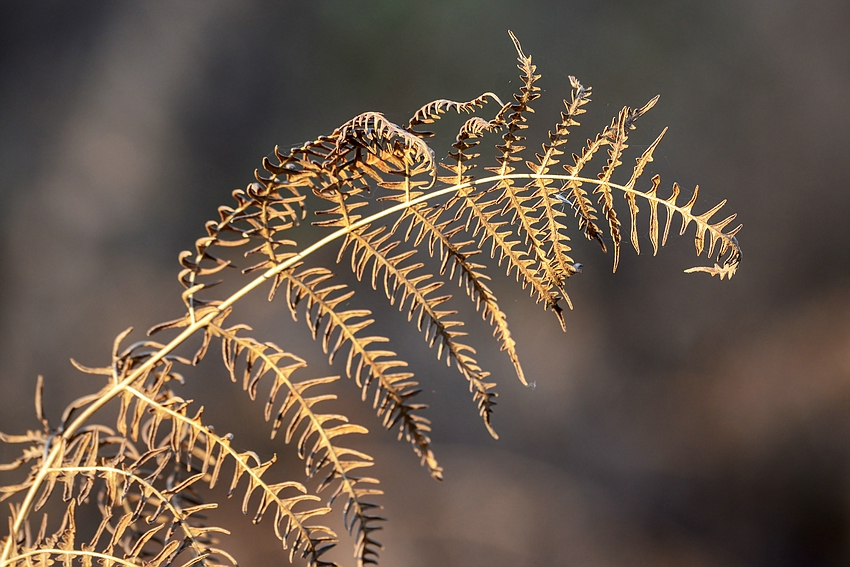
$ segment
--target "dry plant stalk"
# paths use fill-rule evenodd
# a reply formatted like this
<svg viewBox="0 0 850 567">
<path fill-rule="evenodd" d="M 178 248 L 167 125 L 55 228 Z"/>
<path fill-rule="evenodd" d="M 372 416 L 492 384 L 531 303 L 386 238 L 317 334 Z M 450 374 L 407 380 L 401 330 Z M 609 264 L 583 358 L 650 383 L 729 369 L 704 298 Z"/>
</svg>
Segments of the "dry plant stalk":
<svg viewBox="0 0 850 567">
<path fill-rule="evenodd" d="M 343 444 L 348 437 L 368 430 L 322 408 L 340 377 L 300 378 L 306 361 L 274 344 L 253 338 L 249 326 L 229 320 L 234 303 L 264 284 L 271 300 L 280 291 L 294 319 L 300 312 L 330 358 L 346 351 L 345 372 L 370 400 L 383 425 L 408 441 L 434 479 L 442 473 L 431 446 L 426 406 L 416 401 L 420 387 L 402 359 L 382 345 L 389 339 L 375 333 L 369 309 L 342 309 L 355 292 L 334 282 L 329 268 L 305 264 L 312 253 L 332 243 L 339 246 L 338 262 L 348 262 L 359 280 L 367 279 L 424 331 L 426 342 L 466 379 L 484 425 L 495 438 L 491 420 L 496 394 L 488 372 L 480 367 L 442 288 L 447 281 L 457 281 L 489 324 L 522 383 L 526 383 L 506 317 L 486 281 L 485 266 L 474 259 L 489 246 L 490 255 L 565 327 L 563 304 L 571 306 L 564 284 L 581 269 L 571 257 L 566 225 L 569 209 L 585 237 L 613 250 L 613 268 L 617 268 L 623 234 L 615 200 L 622 194 L 628 206 L 630 242 L 639 254 L 637 215 L 641 202 L 649 209 L 649 237 L 654 253 L 666 242 L 674 215 L 681 217 L 680 235 L 693 223 L 697 256 L 705 252 L 713 266 L 687 269 L 731 279 L 741 259 L 736 229 L 726 230 L 736 215 L 712 221 L 725 201 L 701 214 L 693 213 L 698 191 L 682 206 L 676 183 L 668 197 L 660 197 L 658 175 L 644 191 L 636 187 L 666 129 L 638 158 L 625 184 L 612 181 L 637 120 L 655 105 L 657 96 L 640 108 L 623 108 L 610 124 L 559 169 L 564 146 L 592 92 L 571 76 L 572 93 L 541 152 L 525 162 L 522 131 L 538 93 L 536 67 L 511 33 L 518 55 L 522 87 L 507 104 L 490 92 L 464 103 L 439 99 L 419 108 L 407 124 L 395 124 L 376 111 L 358 115 L 329 134 L 263 161 L 264 174 L 234 195 L 234 205 L 222 206 L 192 250 L 180 254 L 185 315 L 152 328 L 148 334 L 173 333 L 169 341 L 139 340 L 124 347 L 130 328 L 115 339 L 110 364 L 95 369 L 74 363 L 81 372 L 105 376 L 103 389 L 70 403 L 58 423 L 49 423 L 42 413 L 42 378 L 38 380 L 35 406 L 42 428 L 19 435 L 0 434 L 2 442 L 22 445 L 21 457 L 0 469 L 31 468 L 23 483 L 0 486 L 0 500 L 10 500 L 9 532 L 0 542 L 0 567 L 61 564 L 144 566 L 236 565 L 236 560 L 217 544 L 216 535 L 227 530 L 204 524 L 204 512 L 217 506 L 200 500 L 198 489 L 225 481 L 243 494 L 242 510 L 257 522 L 272 513 L 275 533 L 292 561 L 297 555 L 309 565 L 332 565 L 322 557 L 336 542 L 336 533 L 319 522 L 335 503 L 343 509 L 345 527 L 353 534 L 356 564 L 376 563 L 381 545 L 374 537 L 383 520 L 373 497 L 381 495 L 377 480 L 362 474 L 373 458 Z M 253 399 L 262 380 L 270 388 L 263 415 L 304 460 L 307 478 L 319 478 L 322 498 L 295 481 L 269 483 L 264 477 L 276 458 L 263 462 L 253 451 L 232 446 L 232 434 L 220 434 L 203 421 L 203 409 L 178 396 L 172 388 L 183 379 L 175 368 L 203 360 L 212 342 L 220 342 L 225 368 Z M 426 140 L 433 134 L 419 129 L 449 113 L 475 113 L 495 102 L 496 110 L 489 119 L 474 115 L 463 123 L 449 153 L 449 165 L 438 163 Z M 226 299 L 207 293 L 231 264 L 234 248 L 250 261 L 241 272 L 260 274 Z M 328 202 L 315 229 L 333 230 L 302 248 L 286 232 L 307 217 L 309 194 Z M 494 166 L 484 168 L 490 175 L 473 176 L 481 137 L 502 131 Z M 90 540 L 78 541 L 76 508 L 96 505 L 102 519 Z M 60 488 L 65 516 L 51 528 L 42 508 Z M 119 406 L 117 424 L 97 424 L 94 414 L 112 401 Z M 439 274 L 431 273 L 412 257 L 423 248 L 440 262 Z M 203 346 L 189 359 L 177 351 L 196 332 L 203 335 Z M 596 177 L 587 176 L 586 167 L 605 148 L 608 159 Z"/>
</svg>

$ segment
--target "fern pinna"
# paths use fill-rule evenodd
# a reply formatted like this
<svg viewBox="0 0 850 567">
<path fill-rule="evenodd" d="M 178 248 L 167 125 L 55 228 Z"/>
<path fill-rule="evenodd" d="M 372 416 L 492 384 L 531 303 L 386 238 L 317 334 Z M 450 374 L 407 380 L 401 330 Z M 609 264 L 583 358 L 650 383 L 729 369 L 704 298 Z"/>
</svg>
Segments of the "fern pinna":
<svg viewBox="0 0 850 567">
<path fill-rule="evenodd" d="M 338 538 L 320 519 L 338 504 L 353 539 L 357 565 L 376 563 L 381 545 L 374 536 L 381 526 L 378 480 L 363 474 L 373 458 L 347 445 L 352 436 L 368 430 L 324 409 L 340 377 L 307 378 L 303 358 L 253 336 L 249 326 L 231 320 L 232 306 L 253 289 L 266 285 L 270 301 L 280 293 L 295 320 L 301 316 L 330 359 L 343 355 L 345 372 L 371 403 L 384 428 L 397 430 L 436 480 L 443 474 L 429 440 L 430 423 L 417 396 L 421 390 L 406 362 L 388 347 L 368 309 L 352 308 L 354 292 L 335 280 L 329 267 L 309 265 L 310 254 L 326 246 L 338 245 L 338 263 L 348 263 L 357 279 L 367 280 L 416 324 L 438 356 L 465 378 L 485 427 L 496 437 L 491 423 L 496 395 L 490 373 L 480 366 L 444 287 L 455 280 L 488 323 L 522 383 L 527 384 L 506 317 L 489 285 L 485 265 L 475 258 L 485 250 L 566 328 L 563 305 L 571 306 L 564 283 L 581 269 L 571 257 L 567 226 L 572 212 L 579 231 L 613 253 L 613 268 L 617 268 L 623 235 L 617 200 L 626 199 L 630 241 L 639 254 L 638 221 L 639 203 L 649 210 L 648 234 L 654 253 L 666 242 L 674 216 L 681 217 L 680 235 L 693 223 L 697 256 L 705 252 L 714 265 L 685 270 L 732 278 L 742 257 L 734 229 L 727 228 L 736 215 L 712 221 L 725 201 L 701 214 L 694 213 L 697 189 L 683 205 L 678 185 L 664 198 L 656 175 L 644 190 L 637 187 L 666 129 L 641 153 L 625 183 L 614 181 L 637 121 L 656 104 L 657 97 L 638 108 L 624 107 L 606 128 L 565 161 L 564 147 L 591 97 L 591 89 L 571 77 L 572 93 L 540 153 L 526 159 L 523 132 L 539 91 L 535 66 L 511 33 L 518 55 L 522 86 L 507 104 L 490 92 L 466 102 L 436 100 L 420 108 L 406 124 L 395 124 L 378 112 L 361 113 L 329 134 L 263 161 L 263 169 L 245 189 L 233 192 L 234 204 L 220 208 L 193 250 L 181 253 L 184 316 L 152 328 L 149 334 L 172 333 L 164 342 L 144 338 L 126 345 L 130 329 L 117 336 L 108 365 L 92 368 L 74 363 L 80 371 L 105 377 L 103 389 L 72 402 L 57 422 L 49 423 L 41 409 L 43 382 L 39 378 L 35 403 L 41 429 L 18 435 L 0 434 L 5 443 L 23 445 L 20 457 L 1 470 L 30 467 L 26 479 L 0 488 L 1 500 L 11 500 L 10 531 L 2 541 L 1 566 L 99 563 L 105 566 L 236 565 L 236 560 L 216 542 L 225 529 L 205 524 L 204 512 L 217 506 L 202 500 L 199 489 L 229 480 L 229 494 L 242 493 L 242 511 L 258 522 L 269 515 L 282 548 L 312 565 L 330 565 L 325 555 Z M 307 478 L 319 478 L 315 495 L 297 481 L 269 482 L 265 475 L 276 459 L 265 460 L 204 422 L 203 409 L 175 393 L 183 379 L 176 368 L 201 363 L 213 342 L 219 345 L 227 372 L 254 400 L 265 383 L 265 418 L 303 460 Z M 421 129 L 448 113 L 474 114 L 461 125 L 445 163 L 439 163 L 426 140 L 434 134 Z M 214 295 L 215 278 L 232 273 L 234 251 L 248 260 L 240 272 L 253 275 L 238 291 L 223 299 Z M 304 221 L 315 203 L 325 201 L 313 230 L 325 232 L 312 245 L 300 246 L 289 230 Z M 102 519 L 85 542 L 78 531 L 76 513 L 80 506 L 96 506 Z M 500 133 L 496 160 L 476 177 L 481 139 Z M 65 511 L 60 521 L 51 523 L 42 509 L 60 487 Z M 116 424 L 96 423 L 95 413 L 112 401 L 119 408 Z M 440 263 L 438 273 L 429 272 L 414 256 L 423 248 Z M 204 340 L 193 356 L 178 353 L 186 339 L 198 332 Z M 608 156 L 595 178 L 585 173 L 604 148 Z"/>
</svg>

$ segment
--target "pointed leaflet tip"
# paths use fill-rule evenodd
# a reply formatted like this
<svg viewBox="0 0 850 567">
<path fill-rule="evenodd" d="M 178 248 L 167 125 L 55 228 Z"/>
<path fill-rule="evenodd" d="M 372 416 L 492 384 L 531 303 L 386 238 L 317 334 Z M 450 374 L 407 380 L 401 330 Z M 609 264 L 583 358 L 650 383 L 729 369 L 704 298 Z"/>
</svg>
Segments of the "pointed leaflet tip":
<svg viewBox="0 0 850 567">
<path fill-rule="evenodd" d="M 487 430 L 491 436 L 494 440 L 498 440 L 499 436 L 492 426 L 489 422 L 490 421 L 485 421 L 485 426 Z"/>
<path fill-rule="evenodd" d="M 513 42 L 516 50 L 520 58 L 523 60 L 527 59 L 527 58 L 523 51 L 520 43 L 518 39 L 512 31 L 508 30 L 509 35 Z"/>
<path fill-rule="evenodd" d="M 637 112 L 639 116 L 643 115 L 655 106 L 661 95 L 657 95 L 650 100 L 641 108 Z"/>
<path fill-rule="evenodd" d="M 49 431 L 48 422 L 44 415 L 43 408 L 43 394 L 44 380 L 43 375 L 38 375 L 37 380 L 35 399 L 34 399 L 36 415 L 37 419 L 41 422 L 44 427 L 45 431 Z"/>
</svg>

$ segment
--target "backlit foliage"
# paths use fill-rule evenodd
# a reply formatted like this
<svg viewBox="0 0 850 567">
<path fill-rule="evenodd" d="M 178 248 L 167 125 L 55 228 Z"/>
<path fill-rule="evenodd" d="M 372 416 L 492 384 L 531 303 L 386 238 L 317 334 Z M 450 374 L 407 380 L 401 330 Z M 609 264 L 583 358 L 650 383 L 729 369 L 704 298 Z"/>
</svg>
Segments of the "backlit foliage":
<svg viewBox="0 0 850 567">
<path fill-rule="evenodd" d="M 421 107 L 406 124 L 396 124 L 378 112 L 361 113 L 329 134 L 264 160 L 262 172 L 206 225 L 206 235 L 180 256 L 185 314 L 150 330 L 149 335 L 169 338 L 129 340 L 129 329 L 116 338 L 108 364 L 94 369 L 75 363 L 79 371 L 104 377 L 102 390 L 72 402 L 58 421 L 49 423 L 42 411 L 43 382 L 39 377 L 35 403 L 42 429 L 0 438 L 21 447 L 20 457 L 0 470 L 29 469 L 22 481 L 0 487 L 0 500 L 10 501 L 9 531 L 2 541 L 1 567 L 25 565 L 236 565 L 236 561 L 216 540 L 225 528 L 207 525 L 204 513 L 218 505 L 203 499 L 204 489 L 222 483 L 242 499 L 242 512 L 272 525 L 287 558 L 326 566 L 325 552 L 336 544 L 337 536 L 322 520 L 332 507 L 339 507 L 353 539 L 356 564 L 376 563 L 381 546 L 374 536 L 381 526 L 378 480 L 364 474 L 374 459 L 349 445 L 366 428 L 324 408 L 342 382 L 339 376 L 308 378 L 302 357 L 255 337 L 247 324 L 231 320 L 232 306 L 255 288 L 265 287 L 270 301 L 280 295 L 294 318 L 302 318 L 331 360 L 340 357 L 345 374 L 373 407 L 382 425 L 407 441 L 432 477 L 440 480 L 442 472 L 429 439 L 430 426 L 414 375 L 392 349 L 371 314 L 327 266 L 310 265 L 311 253 L 331 244 L 338 247 L 338 260 L 407 315 L 439 357 L 465 378 L 483 423 L 494 437 L 495 383 L 476 358 L 456 311 L 449 306 L 448 282 L 457 282 L 487 322 L 522 383 L 526 384 L 516 345 L 479 255 L 488 254 L 566 328 L 564 305 L 571 307 L 565 283 L 581 270 L 572 257 L 567 227 L 574 220 L 578 232 L 612 253 L 616 271 L 624 233 L 639 254 L 639 230 L 649 237 L 654 253 L 666 242 L 674 216 L 681 219 L 680 235 L 693 223 L 697 257 L 704 253 L 713 265 L 685 270 L 732 278 L 741 258 L 736 229 L 727 229 L 735 216 L 712 220 L 725 201 L 700 214 L 694 212 L 698 190 L 682 205 L 678 184 L 663 196 L 658 175 L 645 182 L 642 176 L 666 129 L 636 158 L 633 169 L 620 175 L 629 137 L 639 119 L 657 103 L 657 96 L 639 108 L 624 107 L 605 129 L 565 160 L 565 146 L 591 98 L 591 89 L 571 76 L 572 93 L 540 153 L 527 154 L 523 132 L 540 91 L 535 66 L 511 33 L 518 55 L 522 86 L 507 104 L 490 92 L 463 103 L 440 99 Z M 200 364 L 214 343 L 230 376 L 254 400 L 263 387 L 265 419 L 271 423 L 271 434 L 292 445 L 305 466 L 305 477 L 319 482 L 315 495 L 298 481 L 271 482 L 266 475 L 276 458 L 265 460 L 204 421 L 203 407 L 178 396 L 179 366 Z M 449 114 L 467 114 L 443 163 L 436 159 L 424 127 Z M 237 292 L 225 297 L 215 295 L 216 278 L 236 278 L 253 273 Z M 294 241 L 290 229 L 316 214 L 309 245 Z M 83 530 L 77 520 L 81 507 L 92 507 L 100 517 L 99 525 Z M 497 140 L 495 160 L 480 158 L 478 145 L 487 135 Z M 62 501 L 63 517 L 52 523 L 43 509 L 49 501 Z M 109 405 L 118 410 L 115 423 L 96 422 L 99 410 Z M 183 352 L 186 338 L 200 334 L 202 346 L 193 354 Z M 440 266 L 434 274 L 415 255 L 426 253 Z M 232 258 L 242 256 L 248 262 L 235 271 Z M 627 211 L 629 229 L 622 228 L 620 207 Z M 648 209 L 648 217 L 638 229 L 640 208 Z"/>
</svg>

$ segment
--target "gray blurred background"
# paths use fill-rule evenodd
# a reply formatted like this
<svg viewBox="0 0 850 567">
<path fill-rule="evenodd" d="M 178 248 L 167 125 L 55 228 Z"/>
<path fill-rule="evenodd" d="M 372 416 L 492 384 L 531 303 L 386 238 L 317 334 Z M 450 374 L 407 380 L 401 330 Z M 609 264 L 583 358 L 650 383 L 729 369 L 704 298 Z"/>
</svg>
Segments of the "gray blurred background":
<svg viewBox="0 0 850 567">
<path fill-rule="evenodd" d="M 338 409 L 374 432 L 355 446 L 374 455 L 386 495 L 383 565 L 619 565 L 778 566 L 850 564 L 850 258 L 847 221 L 850 210 L 850 4 L 838 0 L 660 1 L 386 2 L 17 2 L 0 6 L 0 430 L 17 432 L 36 427 L 30 401 L 37 374 L 46 375 L 48 412 L 55 419 L 70 400 L 100 386 L 70 368 L 69 356 L 89 365 L 106 365 L 113 336 L 131 324 L 140 331 L 182 313 L 176 261 L 234 189 L 247 185 L 263 156 L 317 137 L 364 110 L 379 110 L 398 122 L 435 97 L 466 100 L 490 89 L 506 100 L 517 87 L 515 55 L 506 31 L 513 29 L 543 76 L 528 146 L 535 151 L 556 120 L 572 74 L 594 88 L 594 98 L 568 149 L 575 152 L 625 105 L 636 106 L 661 93 L 660 104 L 638 123 L 624 167 L 667 125 L 670 129 L 649 169 L 689 190 L 700 183 L 702 211 L 724 198 L 745 226 L 739 237 L 746 256 L 731 282 L 681 272 L 706 260 L 693 258 L 692 236 L 673 239 L 652 259 L 644 225 L 641 257 L 626 248 L 617 274 L 611 275 L 611 258 L 574 233 L 575 257 L 586 269 L 569 283 L 575 310 L 567 314 L 567 334 L 498 269 L 491 272 L 533 388 L 519 386 L 508 361 L 461 296 L 454 304 L 467 318 L 481 360 L 499 384 L 495 442 L 480 423 L 461 375 L 436 362 L 418 332 L 368 288 L 359 290 L 357 307 L 370 306 L 423 384 L 445 482 L 432 482 L 408 448 L 382 429 L 351 383 L 342 383 Z M 291 470 L 281 473 L 300 480 L 301 466 L 281 441 L 271 442 L 257 409 L 227 378 L 212 355 L 186 386 L 218 427 L 266 457 L 277 451 Z M 263 338 L 312 361 L 302 378 L 343 372 L 338 364 L 330 369 L 301 322 L 293 323 L 282 302 L 266 304 L 260 294 L 237 311 Z M 244 566 L 278 561 L 277 543 L 262 538 L 239 516 L 231 548 Z M 337 556 L 347 562 L 350 551 L 345 540 Z M 461 123 L 450 116 L 447 134 Z"/>
</svg>

